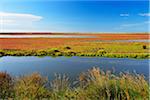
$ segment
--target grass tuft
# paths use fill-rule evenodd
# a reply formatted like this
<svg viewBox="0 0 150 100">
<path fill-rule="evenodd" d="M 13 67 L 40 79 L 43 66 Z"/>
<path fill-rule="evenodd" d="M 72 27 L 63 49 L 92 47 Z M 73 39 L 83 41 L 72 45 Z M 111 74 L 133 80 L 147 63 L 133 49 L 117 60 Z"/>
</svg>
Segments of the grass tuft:
<svg viewBox="0 0 150 100">
<path fill-rule="evenodd" d="M 142 75 L 125 73 L 121 73 L 117 76 L 113 74 L 109 71 L 104 72 L 98 68 L 93 67 L 93 68 L 85 72 L 82 72 L 79 76 L 77 80 L 72 80 L 66 75 L 55 74 L 55 76 L 54 80 L 50 81 L 45 77 L 42 76 L 38 73 L 32 73 L 34 74 L 14 78 L 14 81 L 11 80 L 13 79 L 9 74 L 2 72 L 0 74 L 0 87 L 1 91 L 0 94 L 0 98 L 5 99 L 14 99 L 18 100 L 27 99 L 32 99 L 32 100 L 36 99 L 40 99 L 61 100 L 148 100 L 149 96 L 149 85 L 148 83 Z"/>
</svg>

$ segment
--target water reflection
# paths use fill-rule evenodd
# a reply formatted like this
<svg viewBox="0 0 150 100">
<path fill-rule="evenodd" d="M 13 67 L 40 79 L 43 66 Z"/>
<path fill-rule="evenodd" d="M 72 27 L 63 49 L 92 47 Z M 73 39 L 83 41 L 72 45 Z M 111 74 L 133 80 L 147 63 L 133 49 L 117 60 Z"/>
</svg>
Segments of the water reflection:
<svg viewBox="0 0 150 100">
<path fill-rule="evenodd" d="M 12 57 L 6 56 L 8 57 L 4 57 L 0 58 L 0 71 L 7 71 L 7 72 L 12 74 L 13 75 L 20 75 L 29 74 L 34 72 L 38 72 L 42 74 L 51 78 L 53 77 L 54 73 L 66 73 L 73 77 L 77 76 L 79 73 L 87 70 L 93 67 L 101 67 L 99 68 L 105 71 L 106 70 L 115 70 L 116 75 L 122 71 L 125 72 L 134 72 L 145 75 L 147 78 L 149 74 L 149 60 L 147 59 L 137 59 L 119 58 L 111 58 L 87 57 L 55 57 L 57 58 L 49 57 L 45 57 L 41 58 L 37 57 Z"/>
</svg>

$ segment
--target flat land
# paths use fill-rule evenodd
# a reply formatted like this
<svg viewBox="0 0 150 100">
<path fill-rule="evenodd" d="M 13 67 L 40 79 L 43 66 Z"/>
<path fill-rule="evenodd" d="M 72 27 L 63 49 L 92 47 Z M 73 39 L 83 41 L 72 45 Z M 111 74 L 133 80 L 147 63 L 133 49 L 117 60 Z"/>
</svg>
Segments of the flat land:
<svg viewBox="0 0 150 100">
<path fill-rule="evenodd" d="M 66 45 L 77 45 L 79 46 L 88 45 L 88 43 L 93 44 L 101 43 L 104 40 L 148 40 L 149 36 L 148 34 L 71 34 L 71 35 L 92 36 L 91 38 L 0 38 L 0 49 L 19 49 L 24 50 L 31 49 L 29 50 L 38 49 L 44 49 L 48 48 L 61 46 Z M 20 35 L 19 32 L 13 35 L 17 35 L 16 34 Z M 56 35 L 60 35 L 58 32 Z M 62 34 L 64 35 L 68 35 L 70 34 Z M 26 35 L 27 34 L 20 34 L 22 35 Z M 111 44 L 109 41 L 108 44 Z M 106 42 L 103 44 L 107 44 Z M 31 32 L 30 34 L 32 35 Z M 35 35 L 38 33 L 34 34 Z M 44 33 L 47 34 L 49 33 Z M 40 34 L 39 32 L 38 34 Z M 128 44 L 127 42 L 126 44 Z"/>
<path fill-rule="evenodd" d="M 56 55 L 69 56 L 96 56 L 117 57 L 122 58 L 126 57 L 139 58 L 148 58 L 150 57 L 149 53 L 150 53 L 149 47 L 150 49 L 149 42 L 129 42 L 119 41 L 121 40 L 148 40 L 149 36 L 148 34 L 72 34 L 70 35 L 86 36 L 92 36 L 89 38 L 41 38 L 0 38 L 0 51 L 0 56 L 5 56 L 9 55 L 14 56 L 26 56 L 24 55 L 31 56 L 42 56 L 53 55 L 58 56 Z M 58 32 L 57 35 L 61 35 Z M 68 35 L 70 34 L 62 34 L 64 35 Z M 51 35 L 49 34 L 43 34 L 46 35 Z M 115 40 L 120 40 L 118 41 Z"/>
</svg>

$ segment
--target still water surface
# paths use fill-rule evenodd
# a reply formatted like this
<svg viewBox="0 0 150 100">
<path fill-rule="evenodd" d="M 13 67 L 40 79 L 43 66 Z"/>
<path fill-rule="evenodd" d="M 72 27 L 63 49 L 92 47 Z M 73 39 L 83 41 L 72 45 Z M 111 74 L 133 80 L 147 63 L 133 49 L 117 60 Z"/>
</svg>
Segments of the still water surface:
<svg viewBox="0 0 150 100">
<path fill-rule="evenodd" d="M 0 35 L 0 38 L 90 38 L 95 36 L 87 36 L 73 35 Z"/>
<path fill-rule="evenodd" d="M 1 57 L 0 60 L 0 71 L 5 71 L 15 76 L 29 74 L 34 72 L 38 72 L 43 75 L 50 77 L 48 78 L 53 78 L 55 72 L 56 73 L 67 73 L 69 76 L 74 77 L 78 75 L 79 75 L 80 72 L 86 71 L 91 68 L 94 67 L 101 67 L 99 68 L 105 71 L 106 70 L 112 70 L 117 74 L 121 72 L 121 71 L 126 72 L 135 72 L 140 74 L 144 74 L 147 78 L 149 75 L 149 66 L 148 59 L 137 59 L 119 58 L 109 58 L 91 57 L 55 57 L 57 58 L 49 57 L 41 57 L 43 58 L 37 57 L 17 57 L 8 56 L 4 57 Z"/>
</svg>

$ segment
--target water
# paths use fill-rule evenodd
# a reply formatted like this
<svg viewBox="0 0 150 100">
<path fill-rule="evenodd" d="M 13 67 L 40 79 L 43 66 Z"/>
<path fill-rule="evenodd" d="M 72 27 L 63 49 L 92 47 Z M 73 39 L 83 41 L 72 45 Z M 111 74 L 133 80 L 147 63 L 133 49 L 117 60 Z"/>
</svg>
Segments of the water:
<svg viewBox="0 0 150 100">
<path fill-rule="evenodd" d="M 49 57 L 41 57 L 43 58 L 35 57 L 17 57 L 8 56 L 4 57 L 1 57 L 0 60 L 0 71 L 5 71 L 15 76 L 29 74 L 34 72 L 38 72 L 41 74 L 50 78 L 53 78 L 55 72 L 56 73 L 67 73 L 69 76 L 74 77 L 78 75 L 79 75 L 80 72 L 86 71 L 91 68 L 94 67 L 101 67 L 99 68 L 105 71 L 106 70 L 111 70 L 115 71 L 116 74 L 120 73 L 121 71 L 126 72 L 136 72 L 136 73 L 145 75 L 147 78 L 149 75 L 149 60 L 147 59 L 137 59 L 119 58 L 108 58 L 90 57 L 55 57 L 57 58 Z"/>
<path fill-rule="evenodd" d="M 74 35 L 0 35 L 0 38 L 90 38 L 95 36 L 88 36 Z"/>
</svg>

